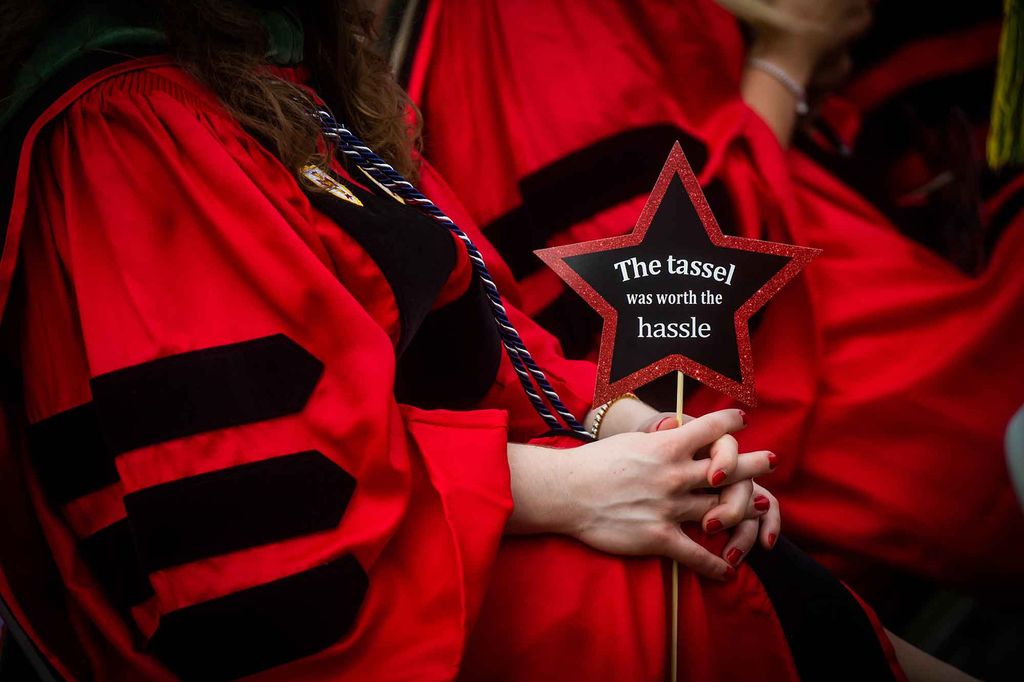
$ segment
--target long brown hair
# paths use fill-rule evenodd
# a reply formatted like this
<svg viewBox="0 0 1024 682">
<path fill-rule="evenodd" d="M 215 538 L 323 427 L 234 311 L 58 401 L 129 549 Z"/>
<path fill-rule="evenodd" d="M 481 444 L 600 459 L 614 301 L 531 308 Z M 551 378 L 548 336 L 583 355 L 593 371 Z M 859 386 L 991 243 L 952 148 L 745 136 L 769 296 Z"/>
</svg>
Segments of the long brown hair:
<svg viewBox="0 0 1024 682">
<path fill-rule="evenodd" d="M 314 102 L 302 89 L 275 75 L 266 63 L 268 36 L 261 15 L 270 6 L 286 4 L 302 24 L 304 35 L 303 63 L 312 76 L 312 85 L 334 114 L 402 173 L 415 178 L 414 150 L 419 142 L 419 114 L 391 76 L 386 59 L 375 50 L 373 15 L 356 0 L 310 0 L 286 3 L 263 0 L 110 0 L 104 4 L 116 11 L 130 6 L 132 14 L 148 11 L 159 18 L 179 63 L 217 95 L 233 116 L 290 168 L 297 171 L 308 163 L 323 163 L 331 145 L 322 144 L 319 124 L 313 113 Z M 0 5 L 0 87 L 6 87 L 31 48 L 58 14 L 78 3 L 59 2 L 33 3 L 4 0 Z"/>
</svg>

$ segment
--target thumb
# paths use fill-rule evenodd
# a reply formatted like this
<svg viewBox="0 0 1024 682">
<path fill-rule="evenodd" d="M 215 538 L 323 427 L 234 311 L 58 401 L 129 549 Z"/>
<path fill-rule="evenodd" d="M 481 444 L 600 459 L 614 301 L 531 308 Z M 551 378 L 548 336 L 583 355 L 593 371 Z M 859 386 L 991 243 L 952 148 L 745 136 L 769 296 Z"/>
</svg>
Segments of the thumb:
<svg viewBox="0 0 1024 682">
<path fill-rule="evenodd" d="M 669 430 L 676 428 L 680 425 L 676 413 L 668 412 L 662 412 L 655 416 L 650 422 L 645 430 L 646 432 L 650 433 Z M 681 424 L 685 424 L 694 418 L 687 415 L 683 415 Z"/>
</svg>

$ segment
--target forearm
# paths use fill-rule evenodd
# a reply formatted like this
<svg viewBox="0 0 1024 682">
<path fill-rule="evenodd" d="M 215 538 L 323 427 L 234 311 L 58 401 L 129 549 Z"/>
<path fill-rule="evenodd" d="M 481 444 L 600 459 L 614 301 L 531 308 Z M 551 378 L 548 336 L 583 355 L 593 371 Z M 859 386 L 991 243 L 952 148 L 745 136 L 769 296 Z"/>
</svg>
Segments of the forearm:
<svg viewBox="0 0 1024 682">
<path fill-rule="evenodd" d="M 519 535 L 542 533 L 558 533 L 572 535 L 578 531 L 583 514 L 569 492 L 577 473 L 577 455 L 570 449 L 556 449 L 509 442 L 507 451 L 511 480 L 511 488 L 514 508 L 505 528 L 506 534 Z M 659 416 L 659 412 L 640 400 L 628 398 L 616 401 L 605 413 L 600 426 L 601 439 L 618 434 L 640 430 L 641 426 Z M 597 408 L 589 411 L 583 422 L 588 431 L 592 426 L 597 412 Z"/>
<path fill-rule="evenodd" d="M 887 630 L 886 633 L 892 643 L 896 657 L 901 667 L 911 682 L 977 682 L 977 680 L 946 663 L 937 659 L 903 640 Z"/>
<path fill-rule="evenodd" d="M 508 459 L 511 477 L 511 488 L 514 508 L 505 528 L 506 534 L 519 535 L 542 533 L 572 534 L 577 511 L 567 491 L 573 471 L 569 461 L 572 457 L 570 451 L 513 443 L 508 443 Z"/>
<path fill-rule="evenodd" d="M 763 12 L 758 16 L 747 16 L 754 27 L 755 36 L 748 55 L 750 59 L 769 63 L 771 67 L 748 65 L 743 75 L 741 89 L 742 98 L 770 127 L 783 147 L 788 146 L 798 119 L 797 107 L 813 75 L 819 86 L 830 81 L 834 87 L 849 67 L 847 51 L 850 43 L 866 30 L 871 20 L 871 3 L 867 0 L 776 0 L 765 7 L 773 17 Z M 765 72 L 781 70 L 782 74 Z M 824 64 L 827 70 L 823 73 L 820 69 Z"/>
<path fill-rule="evenodd" d="M 744 100 L 762 119 L 771 129 L 783 147 L 789 146 L 798 118 L 797 107 L 798 99 L 778 78 L 758 68 L 748 65 L 744 71 L 741 86 L 741 94 Z M 783 70 L 798 84 L 804 88 L 808 84 L 814 64 L 806 58 L 790 55 L 781 50 L 759 49 L 755 47 L 751 52 L 751 57 L 765 60 Z"/>
</svg>

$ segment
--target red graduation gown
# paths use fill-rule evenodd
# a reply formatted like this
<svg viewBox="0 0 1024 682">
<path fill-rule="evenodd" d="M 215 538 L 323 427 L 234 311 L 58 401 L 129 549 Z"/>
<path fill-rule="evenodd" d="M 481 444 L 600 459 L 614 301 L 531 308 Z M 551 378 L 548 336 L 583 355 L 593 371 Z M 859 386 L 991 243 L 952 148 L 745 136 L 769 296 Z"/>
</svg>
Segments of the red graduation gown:
<svg viewBox="0 0 1024 682">
<path fill-rule="evenodd" d="M 233 120 L 208 92 L 164 57 L 125 62 L 89 76 L 50 107 L 25 139 L 0 275 L 8 328 L 16 332 L 30 445 L 23 467 L 35 509 L 64 586 L 68 613 L 97 679 L 189 679 L 338 680 L 558 679 L 572 675 L 597 680 L 658 680 L 664 676 L 666 615 L 661 561 L 604 556 L 566 538 L 501 538 L 511 505 L 505 443 L 530 440 L 544 429 L 501 353 L 482 392 L 440 399 L 444 384 L 421 385 L 440 365 L 456 387 L 476 376 L 461 370 L 480 344 L 459 347 L 459 335 L 481 333 L 459 321 L 471 317 L 473 282 L 465 252 L 452 236 L 335 169 L 364 204 L 303 192 L 293 175 Z M 875 619 L 841 587 L 787 546 L 759 560 L 765 574 L 777 575 L 772 591 L 747 565 L 728 584 L 709 584 L 684 571 L 681 621 L 682 680 L 796 679 L 798 668 L 833 647 L 890 674 L 891 651 Z M 553 338 L 510 305 L 511 317 L 570 409 L 585 413 L 593 385 L 593 365 L 563 359 Z M 515 291 L 509 273 L 433 170 L 425 166 L 421 186 L 479 243 L 500 286 Z M 12 585 L 2 580 L 3 595 L 61 673 L 79 677 L 67 659 L 38 633 Z M 809 621 L 800 614 L 809 594 L 830 605 Z M 429 362 L 403 370 L 409 353 L 425 353 Z M 575 445 L 574 439 L 551 437 L 538 442 L 556 447 Z M 17 256 L 22 280 L 9 298 Z M 433 346 L 416 346 L 433 324 Z M 837 613 L 826 641 L 815 643 Z"/>
</svg>

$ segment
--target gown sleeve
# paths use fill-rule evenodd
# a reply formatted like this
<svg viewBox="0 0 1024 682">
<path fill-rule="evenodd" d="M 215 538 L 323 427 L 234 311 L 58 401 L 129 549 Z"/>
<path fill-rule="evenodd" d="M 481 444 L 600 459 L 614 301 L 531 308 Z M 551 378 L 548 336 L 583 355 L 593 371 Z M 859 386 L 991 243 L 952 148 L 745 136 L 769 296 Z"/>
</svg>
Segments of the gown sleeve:
<svg viewBox="0 0 1024 682">
<path fill-rule="evenodd" d="M 421 164 L 420 187 L 450 218 L 466 232 L 480 250 L 489 270 L 505 301 L 510 319 L 522 337 L 531 354 L 543 370 L 562 400 L 581 423 L 591 407 L 596 379 L 596 367 L 593 362 L 567 359 L 564 354 L 558 339 L 523 312 L 523 291 L 498 251 L 485 236 L 463 204 L 434 167 L 424 160 Z M 494 387 L 483 403 L 491 405 L 499 405 L 509 413 L 509 432 L 511 440 L 527 440 L 545 428 L 526 396 L 507 357 L 503 354 Z"/>
<path fill-rule="evenodd" d="M 75 551 L 53 550 L 73 600 L 113 646 L 152 654 L 174 674 L 189 679 L 225 679 L 257 673 L 259 679 L 451 679 L 455 674 L 511 505 L 506 451 L 508 418 L 503 410 L 427 411 L 396 403 L 393 391 L 396 353 L 385 323 L 395 305 L 375 264 L 344 232 L 311 207 L 289 172 L 211 102 L 145 72 L 89 92 L 68 109 L 36 152 L 24 253 L 26 303 L 21 346 L 35 467 L 49 505 L 58 507 Z M 135 641 L 116 635 L 126 622 Z"/>
</svg>

